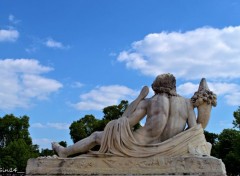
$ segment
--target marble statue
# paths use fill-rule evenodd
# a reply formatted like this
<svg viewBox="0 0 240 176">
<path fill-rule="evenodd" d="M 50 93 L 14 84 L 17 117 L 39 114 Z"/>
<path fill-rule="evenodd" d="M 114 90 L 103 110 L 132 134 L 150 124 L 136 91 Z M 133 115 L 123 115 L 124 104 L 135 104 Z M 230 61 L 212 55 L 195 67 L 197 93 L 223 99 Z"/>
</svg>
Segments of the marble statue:
<svg viewBox="0 0 240 176">
<path fill-rule="evenodd" d="M 109 122 L 103 132 L 95 132 L 88 137 L 66 148 L 61 146 L 55 142 L 52 143 L 52 147 L 59 157 L 64 158 L 76 154 L 82 154 L 87 152 L 90 154 L 99 156 L 103 155 L 135 157 L 148 157 L 157 155 L 164 156 L 179 156 L 188 153 L 203 155 L 210 155 L 211 145 L 207 143 L 203 135 L 202 128 L 206 127 L 209 120 L 212 106 L 216 106 L 216 95 L 211 91 L 210 91 L 204 78 L 201 80 L 198 91 L 193 96 L 191 99 L 186 99 L 176 93 L 176 78 L 171 74 L 164 74 L 157 76 L 152 85 L 152 88 L 155 93 L 151 98 L 146 98 L 149 92 L 148 86 L 143 87 L 139 95 L 128 107 L 121 118 Z M 146 115 L 146 122 L 144 126 L 135 131 L 132 130 L 134 125 L 141 121 Z M 92 152 L 89 150 L 96 145 L 100 145 L 100 150 L 97 152 Z M 195 106 L 198 110 L 198 116 L 196 117 L 194 110 Z"/>
<path fill-rule="evenodd" d="M 136 175 L 140 176 L 147 175 L 179 175 L 226 176 L 225 164 L 220 159 L 210 156 L 211 144 L 206 141 L 203 129 L 206 127 L 209 120 L 212 106 L 216 106 L 217 98 L 214 92 L 210 91 L 204 78 L 201 81 L 198 90 L 191 99 L 184 98 L 177 94 L 176 89 L 176 78 L 171 74 L 163 74 L 156 77 L 152 85 L 155 94 L 150 98 L 146 98 L 149 92 L 148 86 L 143 87 L 139 95 L 128 107 L 120 118 L 109 122 L 103 131 L 99 132 L 95 132 L 88 137 L 79 141 L 71 146 L 65 148 L 56 143 L 52 143 L 52 147 L 58 155 L 28 159 L 26 171 L 27 176 L 38 175 L 116 175 Z M 133 132 L 133 126 L 146 117 L 146 121 L 144 126 Z M 90 151 L 96 145 L 100 145 L 99 151 Z M 193 109 L 197 107 L 197 118 Z M 68 157 L 74 155 L 77 157 Z"/>
</svg>

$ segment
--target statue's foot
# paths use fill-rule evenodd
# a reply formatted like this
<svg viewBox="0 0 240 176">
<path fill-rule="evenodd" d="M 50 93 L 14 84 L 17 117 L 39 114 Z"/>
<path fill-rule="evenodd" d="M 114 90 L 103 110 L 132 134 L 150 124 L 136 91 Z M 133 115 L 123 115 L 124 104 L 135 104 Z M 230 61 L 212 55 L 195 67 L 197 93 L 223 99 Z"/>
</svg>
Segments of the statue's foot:
<svg viewBox="0 0 240 176">
<path fill-rule="evenodd" d="M 59 157 L 66 158 L 67 158 L 67 153 L 66 155 L 65 147 L 64 147 L 60 145 L 58 145 L 60 144 L 56 142 L 52 142 L 52 149 L 57 153 Z"/>
</svg>

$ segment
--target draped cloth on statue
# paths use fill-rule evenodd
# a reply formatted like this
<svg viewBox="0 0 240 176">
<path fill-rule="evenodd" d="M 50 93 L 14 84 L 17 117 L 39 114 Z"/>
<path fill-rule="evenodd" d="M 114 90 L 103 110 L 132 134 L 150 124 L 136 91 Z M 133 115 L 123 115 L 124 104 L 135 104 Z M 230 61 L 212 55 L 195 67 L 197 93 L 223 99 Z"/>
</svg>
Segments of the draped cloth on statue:
<svg viewBox="0 0 240 176">
<path fill-rule="evenodd" d="M 124 156 L 133 157 L 147 157 L 156 155 L 167 156 L 178 156 L 190 154 L 210 155 L 210 149 L 209 145 L 206 141 L 201 125 L 197 125 L 189 129 L 184 131 L 177 135 L 163 142 L 155 144 L 141 144 L 134 138 L 132 129 L 131 129 L 127 117 L 122 117 L 112 121 L 108 123 L 104 130 L 104 134 L 101 142 L 101 146 L 99 152 L 94 152 L 91 154 L 102 155 Z"/>
</svg>

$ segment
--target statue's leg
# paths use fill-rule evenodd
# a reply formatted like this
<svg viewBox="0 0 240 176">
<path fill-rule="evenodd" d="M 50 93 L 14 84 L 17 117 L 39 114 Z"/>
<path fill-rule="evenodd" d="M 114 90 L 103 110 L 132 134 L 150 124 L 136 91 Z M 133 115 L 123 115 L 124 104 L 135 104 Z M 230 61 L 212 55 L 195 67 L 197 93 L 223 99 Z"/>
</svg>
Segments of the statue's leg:
<svg viewBox="0 0 240 176">
<path fill-rule="evenodd" d="M 54 142 L 53 141 L 52 146 L 53 150 L 57 152 L 58 156 L 62 157 L 66 157 L 72 155 L 80 153 L 84 153 L 88 151 L 95 146 L 101 144 L 101 140 L 102 138 L 103 132 L 93 132 L 89 137 L 85 138 L 70 146 L 65 148 L 65 147 L 60 146 L 58 143 Z"/>
</svg>

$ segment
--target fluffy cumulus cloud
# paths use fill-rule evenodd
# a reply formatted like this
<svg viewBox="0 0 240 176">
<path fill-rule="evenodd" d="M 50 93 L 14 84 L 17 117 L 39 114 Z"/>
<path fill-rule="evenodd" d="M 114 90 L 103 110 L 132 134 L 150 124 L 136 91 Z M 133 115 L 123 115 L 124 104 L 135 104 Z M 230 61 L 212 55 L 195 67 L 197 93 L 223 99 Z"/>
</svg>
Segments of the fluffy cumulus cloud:
<svg viewBox="0 0 240 176">
<path fill-rule="evenodd" d="M 0 29 L 0 42 L 15 42 L 19 37 L 19 32 L 17 30 L 13 29 Z"/>
<path fill-rule="evenodd" d="M 198 89 L 198 85 L 191 82 L 192 81 L 200 80 L 200 78 L 205 77 L 212 82 L 208 84 L 216 94 L 223 96 L 229 105 L 240 105 L 240 85 L 233 83 L 229 83 L 229 80 L 236 80 L 240 78 L 240 41 L 240 26 L 236 26 L 234 27 L 230 26 L 221 29 L 206 27 L 199 28 L 191 31 L 181 32 L 169 32 L 153 33 L 146 36 L 141 40 L 132 43 L 131 48 L 120 53 L 116 59 L 120 62 L 125 63 L 127 68 L 140 71 L 142 74 L 150 76 L 155 76 L 162 73 L 171 73 L 175 75 L 177 79 L 184 80 L 188 82 L 178 86 L 178 93 L 185 95 L 191 95 Z"/>
<path fill-rule="evenodd" d="M 54 69 L 53 68 L 47 67 L 40 64 L 37 60 L 31 59 L 2 59 L 0 62 L 0 80 L 1 84 L 0 89 L 0 109 L 10 109 L 20 107 L 29 107 L 32 102 L 30 100 L 37 99 L 46 99 L 51 93 L 55 92 L 62 87 L 61 83 L 53 79 L 47 78 L 41 75 Z"/>
<path fill-rule="evenodd" d="M 83 94 L 80 97 L 80 101 L 77 103 L 72 105 L 77 109 L 80 110 L 101 110 L 105 107 L 107 106 L 114 105 L 118 104 L 120 100 L 124 99 L 128 99 L 128 100 L 136 96 L 137 92 L 125 86 L 117 85 L 112 85 L 108 86 L 101 86 L 94 89 L 87 93 Z"/>
<path fill-rule="evenodd" d="M 127 51 L 122 51 L 118 56 L 118 61 L 125 63 L 128 68 L 138 70 L 145 75 L 155 76 L 161 73 L 173 73 L 177 78 L 192 79 L 198 79 L 202 77 L 206 77 L 212 79 L 221 78 L 225 79 L 230 78 L 240 78 L 240 41 L 240 26 L 235 27 L 228 27 L 221 29 L 219 29 L 208 27 L 199 28 L 191 31 L 183 32 L 165 32 L 149 34 L 142 40 L 133 42 L 131 48 Z"/>
</svg>

